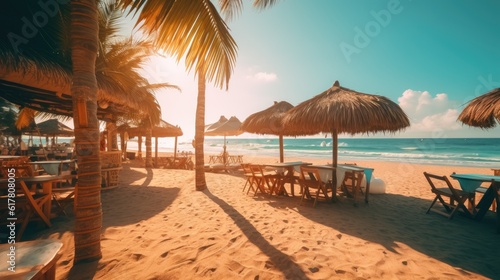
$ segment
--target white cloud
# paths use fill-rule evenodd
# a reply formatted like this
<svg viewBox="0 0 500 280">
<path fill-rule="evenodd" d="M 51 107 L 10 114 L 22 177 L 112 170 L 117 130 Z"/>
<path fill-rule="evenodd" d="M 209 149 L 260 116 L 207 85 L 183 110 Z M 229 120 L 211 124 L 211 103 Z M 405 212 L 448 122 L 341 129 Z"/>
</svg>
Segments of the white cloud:
<svg viewBox="0 0 500 280">
<path fill-rule="evenodd" d="M 408 88 L 398 99 L 399 104 L 401 107 L 407 114 L 411 122 L 411 127 L 408 129 L 414 132 L 432 132 L 444 130 L 448 131 L 461 129 L 462 125 L 457 120 L 458 116 L 460 112 L 456 109 L 458 102 L 449 99 L 447 94 L 443 93 L 439 93 L 434 96 L 427 91 L 415 91 Z"/>
<path fill-rule="evenodd" d="M 250 67 L 247 72 L 250 73 L 245 77 L 249 80 L 261 81 L 266 82 L 271 82 L 277 80 L 277 74 L 272 72 L 265 72 L 261 71 L 259 72 L 255 72 L 255 68 L 257 67 Z"/>
<path fill-rule="evenodd" d="M 275 73 L 259 72 L 254 75 L 254 76 L 257 80 L 270 81 L 278 80 L 277 79 L 277 75 Z"/>
</svg>

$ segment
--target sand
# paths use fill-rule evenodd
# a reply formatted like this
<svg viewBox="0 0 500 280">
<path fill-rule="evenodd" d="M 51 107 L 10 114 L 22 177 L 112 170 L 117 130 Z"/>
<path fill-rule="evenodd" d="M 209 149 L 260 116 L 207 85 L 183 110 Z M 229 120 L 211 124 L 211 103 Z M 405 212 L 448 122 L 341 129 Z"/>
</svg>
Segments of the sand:
<svg viewBox="0 0 500 280">
<path fill-rule="evenodd" d="M 496 233 L 494 213 L 488 213 L 480 223 L 457 214 L 451 221 L 435 213 L 425 213 L 433 197 L 422 173 L 426 171 L 442 175 L 463 172 L 492 174 L 491 169 L 479 168 L 438 166 L 383 162 L 356 162 L 360 165 L 375 168 L 374 177 L 383 179 L 386 184 L 386 194 L 371 195 L 369 204 L 360 203 L 356 208 L 350 199 L 343 199 L 336 203 L 321 202 L 313 209 L 310 204 L 299 205 L 300 198 L 247 194 L 242 191 L 245 180 L 241 173 L 206 173 L 208 190 L 195 192 L 194 171 L 165 169 L 144 169 L 137 160 L 124 164 L 118 188 L 102 192 L 103 217 L 102 240 L 102 259 L 97 262 L 74 265 L 73 216 L 54 218 L 52 228 L 37 232 L 32 238 L 52 238 L 64 241 L 62 256 L 57 264 L 57 279 L 311 279 L 487 279 L 500 277 L 500 235 Z M 276 162 L 275 158 L 243 157 L 248 162 Z M 301 160 L 316 163 L 327 163 L 323 160 L 286 158 L 287 161 Z"/>
</svg>

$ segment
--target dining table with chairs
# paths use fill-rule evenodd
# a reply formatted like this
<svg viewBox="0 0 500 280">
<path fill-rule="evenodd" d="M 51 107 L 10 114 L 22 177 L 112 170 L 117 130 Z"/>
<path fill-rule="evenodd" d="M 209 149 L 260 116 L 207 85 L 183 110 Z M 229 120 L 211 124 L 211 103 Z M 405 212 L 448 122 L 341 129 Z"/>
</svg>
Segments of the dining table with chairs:
<svg viewBox="0 0 500 280">
<path fill-rule="evenodd" d="M 311 163 L 299 161 L 295 161 L 293 162 L 271 163 L 264 164 L 265 167 L 271 168 L 275 169 L 277 175 L 277 180 L 276 185 L 278 194 L 287 194 L 285 188 L 285 184 L 289 182 L 291 189 L 291 195 L 295 197 L 295 192 L 294 187 L 296 182 L 298 185 L 298 177 L 296 173 L 300 172 L 300 166 L 307 165 L 311 165 Z"/>
<path fill-rule="evenodd" d="M 339 164 L 335 167 L 329 163 L 324 165 L 312 165 L 311 167 L 319 168 L 319 173 L 323 182 L 327 183 L 331 183 L 333 178 L 333 171 L 336 175 L 336 183 L 335 190 L 342 188 L 342 184 L 345 184 L 346 175 L 353 180 L 352 184 L 357 186 L 353 194 L 349 194 L 350 196 L 354 196 L 356 200 L 357 193 L 361 187 L 361 181 L 364 177 L 366 181 L 366 185 L 364 193 L 365 197 L 365 203 L 369 203 L 369 198 L 370 182 L 375 168 L 365 167 L 359 166 L 351 164 Z M 332 199 L 336 199 L 336 192 L 333 192 L 334 195 Z"/>
</svg>

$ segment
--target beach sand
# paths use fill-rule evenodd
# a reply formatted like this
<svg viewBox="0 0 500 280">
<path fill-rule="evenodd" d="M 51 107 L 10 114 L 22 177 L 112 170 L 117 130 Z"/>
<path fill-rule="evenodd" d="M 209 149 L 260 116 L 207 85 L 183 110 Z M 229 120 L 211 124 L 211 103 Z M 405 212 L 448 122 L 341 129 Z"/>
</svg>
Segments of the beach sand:
<svg viewBox="0 0 500 280">
<path fill-rule="evenodd" d="M 102 241 L 102 259 L 97 262 L 74 265 L 73 218 L 62 217 L 54 218 L 52 228 L 40 231 L 30 238 L 55 238 L 63 241 L 62 255 L 57 264 L 57 279 L 311 279 L 487 279 L 500 277 L 500 235 L 496 233 L 494 213 L 488 213 L 480 223 L 456 214 L 452 221 L 435 213 L 425 213 L 433 197 L 422 173 L 426 171 L 438 174 L 465 173 L 492 173 L 491 169 L 479 168 L 419 165 L 389 162 L 356 162 L 361 166 L 375 167 L 374 177 L 383 179 L 386 184 L 386 194 L 371 195 L 369 204 L 360 203 L 356 208 L 350 199 L 342 199 L 336 203 L 319 202 L 315 209 L 309 204 L 299 205 L 300 197 L 283 197 L 247 194 L 242 191 L 245 180 L 241 173 L 206 173 L 208 189 L 202 192 L 195 190 L 195 172 L 190 170 L 146 169 L 136 160 L 124 164 L 118 188 L 102 192 L 103 218 Z M 276 158 L 244 157 L 244 161 L 263 163 L 276 162 Z M 286 162 L 299 160 L 325 164 L 325 160 L 287 158 Z"/>
</svg>

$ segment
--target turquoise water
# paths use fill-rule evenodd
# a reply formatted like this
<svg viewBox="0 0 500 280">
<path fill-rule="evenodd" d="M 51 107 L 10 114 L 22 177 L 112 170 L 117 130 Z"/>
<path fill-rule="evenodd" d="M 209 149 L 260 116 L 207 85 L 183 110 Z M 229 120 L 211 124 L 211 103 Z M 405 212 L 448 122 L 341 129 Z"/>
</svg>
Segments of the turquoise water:
<svg viewBox="0 0 500 280">
<path fill-rule="evenodd" d="M 345 139 L 339 138 L 338 151 L 339 161 L 371 160 L 384 161 L 391 161 L 426 164 L 469 166 L 490 167 L 500 167 L 500 138 L 425 138 L 421 139 L 407 138 L 402 139 L 396 138 L 351 138 Z M 331 162 L 332 154 L 332 140 L 328 138 L 292 138 L 284 140 L 285 157 L 301 157 L 320 158 Z M 246 139 L 232 138 L 227 140 L 227 149 L 230 154 L 254 154 L 279 157 L 279 143 L 277 138 L 257 139 Z M 207 137 L 205 141 L 205 152 L 209 153 L 221 151 L 224 139 L 211 139 Z M 180 143 L 179 150 L 187 149 L 192 143 Z"/>
<path fill-rule="evenodd" d="M 470 166 L 494 168 L 500 168 L 500 138 L 340 138 L 338 146 L 339 161 L 371 160 L 443 165 Z M 324 159 L 326 163 L 332 161 L 332 138 L 307 138 L 284 138 L 284 157 L 299 157 Z M 232 137 L 226 139 L 227 151 L 231 154 L 236 154 L 279 157 L 279 142 L 277 137 L 261 138 L 248 138 Z M 205 137 L 205 154 L 219 154 L 223 150 L 224 139 L 220 137 Z M 173 152 L 174 138 L 159 138 L 159 152 Z M 195 152 L 190 141 L 178 142 L 178 150 Z M 137 150 L 137 143 L 135 138 L 127 143 L 130 150 Z M 70 138 L 60 138 L 58 142 L 69 142 Z M 35 137 L 35 144 L 40 141 Z M 45 145 L 45 137 L 42 141 Z"/>
</svg>

